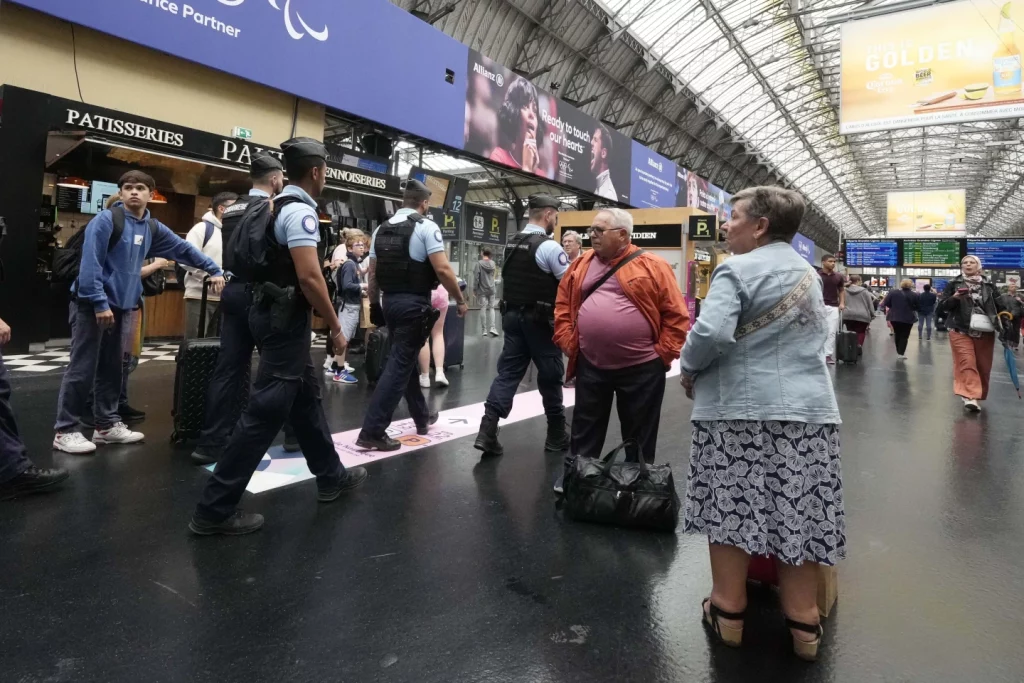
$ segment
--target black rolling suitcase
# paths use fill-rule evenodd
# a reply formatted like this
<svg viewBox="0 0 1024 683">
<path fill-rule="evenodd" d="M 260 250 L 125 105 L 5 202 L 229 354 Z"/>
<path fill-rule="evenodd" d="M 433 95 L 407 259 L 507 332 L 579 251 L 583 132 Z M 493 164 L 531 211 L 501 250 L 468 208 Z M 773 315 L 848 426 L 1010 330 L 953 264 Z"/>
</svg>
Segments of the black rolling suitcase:
<svg viewBox="0 0 1024 683">
<path fill-rule="evenodd" d="M 176 355 L 176 368 L 172 414 L 173 422 L 172 442 L 179 443 L 198 438 L 203 427 L 209 382 L 216 366 L 220 350 L 220 338 L 199 338 L 182 340 Z M 242 411 L 248 399 L 250 381 L 248 372 L 236 403 L 229 408 L 234 411 L 236 420 Z M 207 307 L 208 280 L 204 282 L 199 322 L 199 335 L 205 334 Z"/>
<path fill-rule="evenodd" d="M 370 331 L 366 345 L 365 366 L 365 371 L 368 383 L 376 384 L 385 369 L 390 349 L 390 337 L 386 327 L 379 327 Z"/>
<path fill-rule="evenodd" d="M 842 328 L 842 319 L 840 319 L 839 327 L 836 338 L 836 360 L 846 363 L 856 364 L 859 360 L 858 351 L 857 336 L 855 332 L 849 331 Z"/>
<path fill-rule="evenodd" d="M 464 369 L 465 323 L 465 318 L 458 317 L 456 305 L 450 305 L 444 323 L 445 355 L 445 369 L 458 365 L 460 369 Z"/>
</svg>

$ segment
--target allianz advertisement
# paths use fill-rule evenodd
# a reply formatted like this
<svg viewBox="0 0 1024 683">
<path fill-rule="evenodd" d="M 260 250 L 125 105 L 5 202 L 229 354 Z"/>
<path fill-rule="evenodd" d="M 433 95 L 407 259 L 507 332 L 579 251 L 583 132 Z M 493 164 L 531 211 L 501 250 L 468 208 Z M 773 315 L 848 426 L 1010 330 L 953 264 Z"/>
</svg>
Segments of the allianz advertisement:
<svg viewBox="0 0 1024 683">
<path fill-rule="evenodd" d="M 1024 41 L 1020 26 L 1024 19 L 1024 1 L 962 0 L 843 24 L 841 32 L 841 83 L 840 134 L 845 134 L 929 125 L 1024 116 L 1024 97 L 1020 46 Z"/>
</svg>

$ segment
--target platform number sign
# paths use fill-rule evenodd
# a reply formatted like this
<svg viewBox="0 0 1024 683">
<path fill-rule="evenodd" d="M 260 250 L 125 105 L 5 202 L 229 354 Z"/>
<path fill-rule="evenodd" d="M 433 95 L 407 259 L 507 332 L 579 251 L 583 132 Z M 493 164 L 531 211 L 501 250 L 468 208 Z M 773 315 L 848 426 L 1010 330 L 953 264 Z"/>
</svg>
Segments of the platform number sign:
<svg viewBox="0 0 1024 683">
<path fill-rule="evenodd" d="M 689 217 L 689 223 L 688 236 L 690 240 L 697 241 L 715 241 L 717 238 L 717 217 L 713 215 L 694 215 Z"/>
</svg>

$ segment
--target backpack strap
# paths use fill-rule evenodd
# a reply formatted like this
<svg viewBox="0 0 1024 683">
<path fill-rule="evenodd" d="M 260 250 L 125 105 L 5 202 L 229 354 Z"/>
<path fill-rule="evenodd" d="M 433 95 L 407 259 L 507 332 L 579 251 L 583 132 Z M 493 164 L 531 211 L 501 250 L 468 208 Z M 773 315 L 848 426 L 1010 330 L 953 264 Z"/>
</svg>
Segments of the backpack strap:
<svg viewBox="0 0 1024 683">
<path fill-rule="evenodd" d="M 206 248 L 205 247 L 212 237 L 215 229 L 215 225 L 209 221 L 204 221 L 205 227 L 205 232 L 204 239 L 202 244 L 202 248 Z"/>
<path fill-rule="evenodd" d="M 115 206 L 110 209 L 112 217 L 113 228 L 108 243 L 108 252 L 112 250 L 123 234 L 125 223 L 125 211 L 123 206 Z"/>
</svg>

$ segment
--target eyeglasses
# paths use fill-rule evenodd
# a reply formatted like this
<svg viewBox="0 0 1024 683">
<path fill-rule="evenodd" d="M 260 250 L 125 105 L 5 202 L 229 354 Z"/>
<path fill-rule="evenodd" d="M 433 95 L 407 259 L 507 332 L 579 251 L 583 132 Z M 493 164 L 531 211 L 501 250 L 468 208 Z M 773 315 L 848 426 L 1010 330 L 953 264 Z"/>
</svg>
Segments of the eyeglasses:
<svg viewBox="0 0 1024 683">
<path fill-rule="evenodd" d="M 625 228 L 605 228 L 591 227 L 586 231 L 592 236 L 596 236 L 600 237 L 606 232 L 613 230 L 625 230 Z"/>
</svg>

